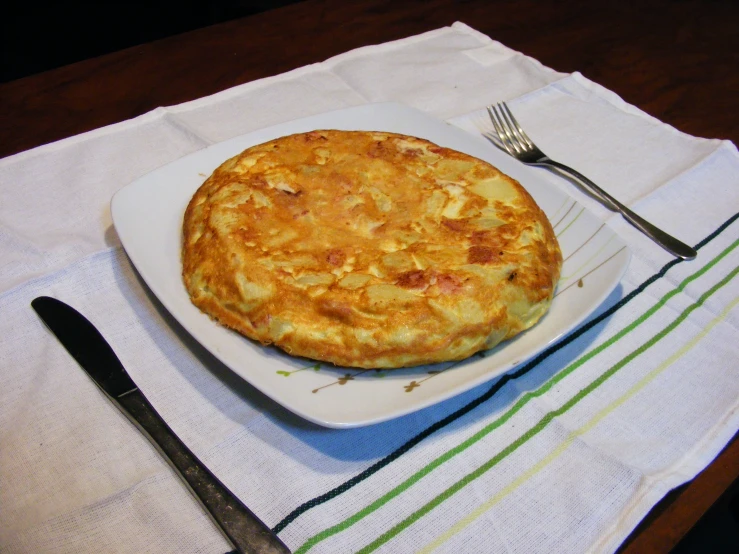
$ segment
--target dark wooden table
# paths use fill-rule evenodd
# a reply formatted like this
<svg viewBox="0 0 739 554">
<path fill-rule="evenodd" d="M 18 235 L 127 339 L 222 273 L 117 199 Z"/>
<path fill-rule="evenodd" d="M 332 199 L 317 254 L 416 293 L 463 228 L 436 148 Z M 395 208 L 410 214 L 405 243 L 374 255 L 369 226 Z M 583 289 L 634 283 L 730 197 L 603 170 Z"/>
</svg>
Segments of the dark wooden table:
<svg viewBox="0 0 739 554">
<path fill-rule="evenodd" d="M 361 46 L 390 41 L 461 21 L 561 72 L 579 71 L 657 118 L 693 136 L 728 139 L 739 144 L 739 2 L 685 0 L 681 1 L 608 2 L 452 0 L 307 0 L 297 4 L 142 45 L 0 85 L 0 157 L 143 114 L 159 106 L 178 104 L 253 80 L 281 73 Z M 669 494 L 624 543 L 622 551 L 632 553 L 670 551 L 739 476 L 739 442 L 736 437 L 723 452 L 697 479 Z"/>
</svg>

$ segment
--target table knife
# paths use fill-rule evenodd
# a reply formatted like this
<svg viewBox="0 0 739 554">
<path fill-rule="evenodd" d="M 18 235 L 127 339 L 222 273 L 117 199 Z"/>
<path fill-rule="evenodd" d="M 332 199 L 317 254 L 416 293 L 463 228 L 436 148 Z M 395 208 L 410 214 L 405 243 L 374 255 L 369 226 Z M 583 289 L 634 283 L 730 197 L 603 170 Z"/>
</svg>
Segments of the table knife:
<svg viewBox="0 0 739 554">
<path fill-rule="evenodd" d="M 56 299 L 48 297 L 39 297 L 32 301 L 32 307 L 65 348 L 100 388 L 149 439 L 171 464 L 239 553 L 283 554 L 291 552 L 274 533 L 212 474 L 174 433 L 148 401 L 125 370 L 114 351 L 95 327 L 83 316 L 72 307 Z"/>
</svg>

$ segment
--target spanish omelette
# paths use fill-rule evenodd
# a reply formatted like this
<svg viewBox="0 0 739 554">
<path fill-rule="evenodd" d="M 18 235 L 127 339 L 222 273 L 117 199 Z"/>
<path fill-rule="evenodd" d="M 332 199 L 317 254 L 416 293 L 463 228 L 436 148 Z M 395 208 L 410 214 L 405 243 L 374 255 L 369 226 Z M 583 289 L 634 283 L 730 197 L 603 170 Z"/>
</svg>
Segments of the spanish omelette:
<svg viewBox="0 0 739 554">
<path fill-rule="evenodd" d="M 193 304 L 219 322 L 262 344 L 273 344 L 291 354 L 352 367 L 391 368 L 462 359 L 507 339 L 534 325 L 549 309 L 563 260 L 550 222 L 521 184 L 482 160 L 415 137 L 386 132 L 319 130 L 279 138 L 247 149 L 220 165 L 193 196 L 184 214 L 182 254 L 184 282 Z"/>
</svg>

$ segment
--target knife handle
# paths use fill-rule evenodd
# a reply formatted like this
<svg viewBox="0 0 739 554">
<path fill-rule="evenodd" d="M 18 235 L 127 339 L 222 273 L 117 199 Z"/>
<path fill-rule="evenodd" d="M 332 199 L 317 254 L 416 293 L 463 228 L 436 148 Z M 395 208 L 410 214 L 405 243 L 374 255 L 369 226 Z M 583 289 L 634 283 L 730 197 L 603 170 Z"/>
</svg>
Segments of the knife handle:
<svg viewBox="0 0 739 554">
<path fill-rule="evenodd" d="M 213 475 L 174 433 L 149 402 L 139 389 L 134 390 L 114 398 L 126 414 L 147 436 L 160 450 L 201 502 L 240 553 L 271 554 L 290 554 L 289 550 L 269 528 Z"/>
</svg>

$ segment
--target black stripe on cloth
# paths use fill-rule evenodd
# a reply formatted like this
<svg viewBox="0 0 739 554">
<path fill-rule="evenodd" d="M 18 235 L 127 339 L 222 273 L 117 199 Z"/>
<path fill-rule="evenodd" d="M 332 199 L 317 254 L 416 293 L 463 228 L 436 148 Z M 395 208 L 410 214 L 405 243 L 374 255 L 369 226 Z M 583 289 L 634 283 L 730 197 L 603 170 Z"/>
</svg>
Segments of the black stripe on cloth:
<svg viewBox="0 0 739 554">
<path fill-rule="evenodd" d="M 587 332 L 595 326 L 622 308 L 656 281 L 664 276 L 668 270 L 685 260 L 675 258 L 623 298 L 598 316 L 583 324 L 559 342 L 546 349 L 530 361 L 514 372 L 506 374 L 493 384 L 487 391 L 464 406 L 423 430 L 384 458 L 375 463 L 357 475 L 325 493 L 305 502 L 296 508 L 275 525 L 272 532 L 279 533 L 298 517 L 307 511 L 342 494 L 399 458 L 423 440 L 460 418 L 493 397 L 505 384 L 526 374 L 546 359 Z M 695 245 L 695 249 L 699 250 L 729 227 L 739 216 L 737 212 L 709 235 Z"/>
</svg>

